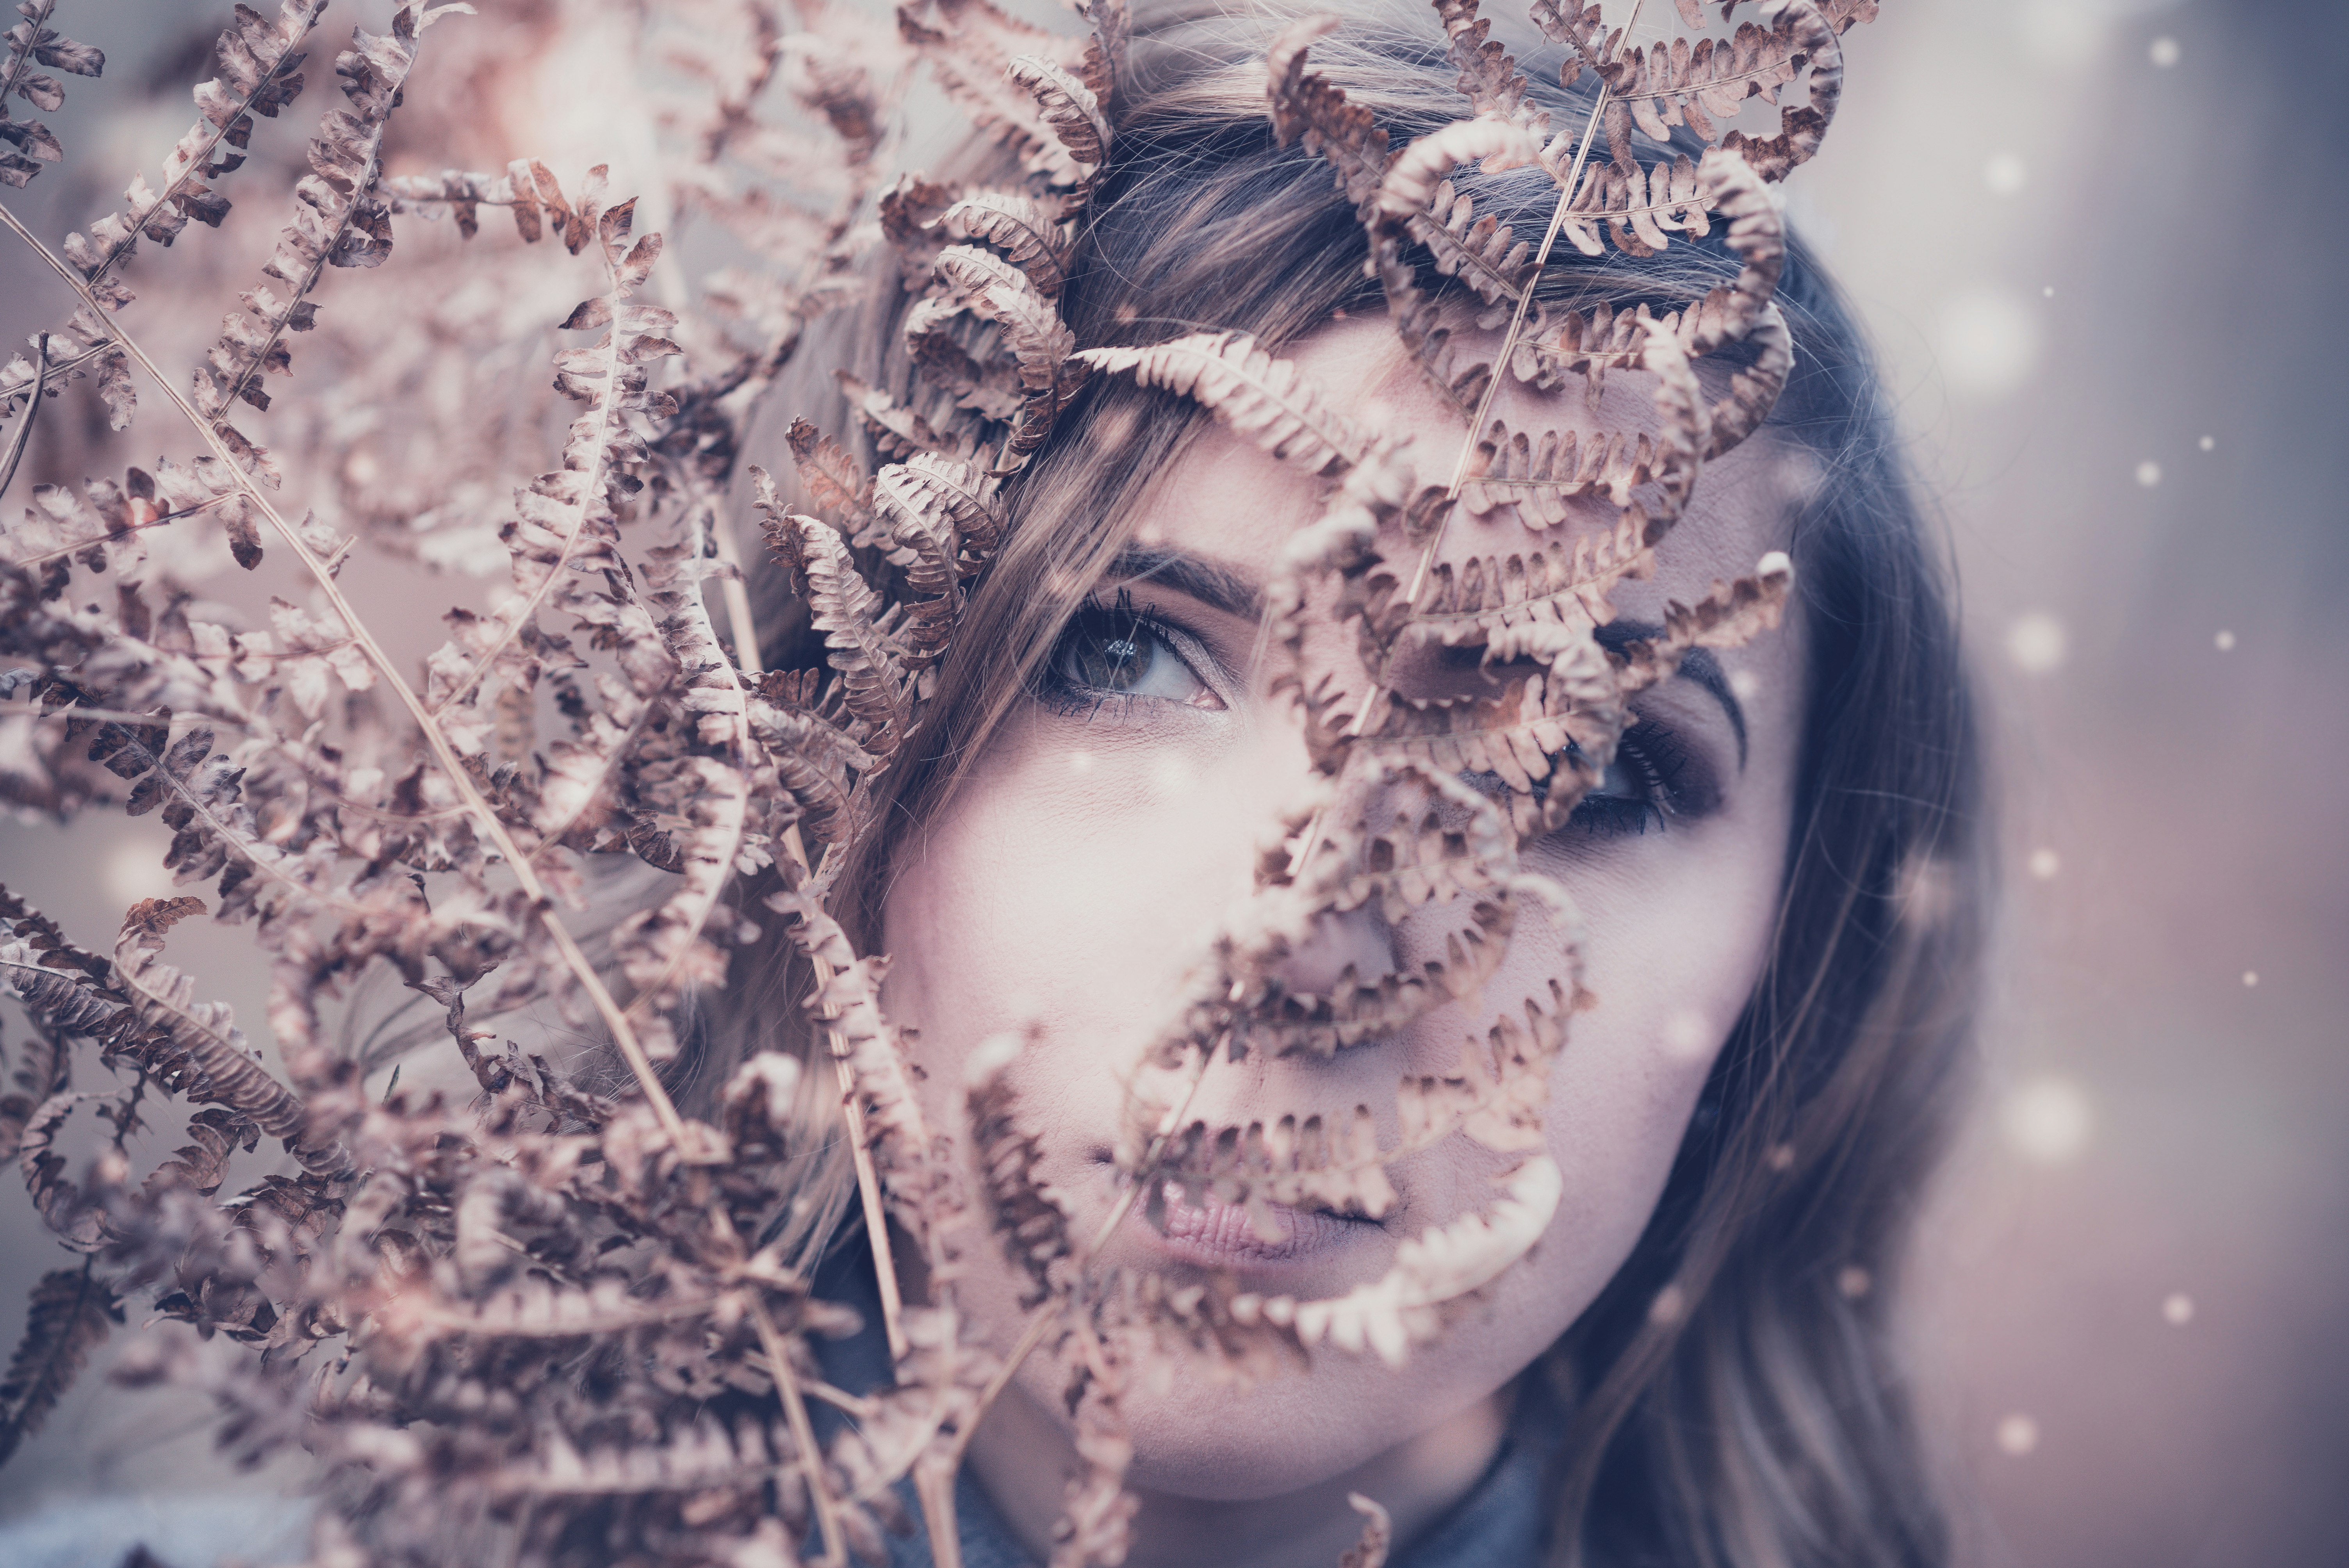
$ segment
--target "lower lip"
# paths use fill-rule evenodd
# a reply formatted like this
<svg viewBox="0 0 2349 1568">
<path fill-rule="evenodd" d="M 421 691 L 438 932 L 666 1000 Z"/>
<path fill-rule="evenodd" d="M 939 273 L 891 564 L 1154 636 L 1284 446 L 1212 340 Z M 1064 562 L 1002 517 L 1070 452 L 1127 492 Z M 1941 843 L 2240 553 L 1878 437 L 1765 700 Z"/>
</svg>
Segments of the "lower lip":
<svg viewBox="0 0 2349 1568">
<path fill-rule="evenodd" d="M 1318 1261 L 1361 1239 L 1368 1233 L 1382 1229 L 1377 1222 L 1278 1204 L 1269 1205 L 1275 1240 L 1266 1240 L 1245 1207 L 1212 1200 L 1201 1205 L 1186 1200 L 1177 1186 L 1170 1183 L 1164 1191 L 1164 1214 L 1156 1225 L 1137 1215 L 1136 1228 L 1155 1249 L 1177 1261 L 1219 1270 L 1252 1270 Z"/>
</svg>

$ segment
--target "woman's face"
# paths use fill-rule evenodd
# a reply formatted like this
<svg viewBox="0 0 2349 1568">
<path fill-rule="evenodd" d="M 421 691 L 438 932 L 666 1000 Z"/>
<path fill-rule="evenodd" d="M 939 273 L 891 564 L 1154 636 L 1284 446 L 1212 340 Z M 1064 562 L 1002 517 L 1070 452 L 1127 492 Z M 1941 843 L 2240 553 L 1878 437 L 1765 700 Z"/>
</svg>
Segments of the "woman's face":
<svg viewBox="0 0 2349 1568">
<path fill-rule="evenodd" d="M 964 1059 L 989 1036 L 1033 1032 L 1011 1072 L 1025 1128 L 1042 1140 L 1042 1172 L 1084 1238 L 1094 1234 L 1121 1195 L 1110 1155 L 1138 1056 L 1166 1022 L 1210 935 L 1250 891 L 1257 845 L 1310 775 L 1294 705 L 1268 691 L 1256 608 L 1290 532 L 1318 518 L 1325 488 L 1216 427 L 1186 453 L 1146 503 L 1127 574 L 1109 580 L 1056 650 L 1043 691 L 1002 727 L 940 820 L 904 848 L 885 917 L 892 1014 L 917 1029 L 932 1126 L 960 1129 Z M 1637 700 L 1617 763 L 1564 830 L 1525 851 L 1525 865 L 1562 883 L 1578 911 L 1582 983 L 1592 995 L 1552 1073 L 1546 1146 L 1563 1173 L 1565 1196 L 1539 1244 L 1396 1372 L 1371 1357 L 1319 1349 L 1309 1372 L 1235 1392 L 1197 1369 L 1127 1395 L 1135 1486 L 1149 1493 L 1229 1502 L 1272 1497 L 1347 1475 L 1498 1406 L 1494 1396 L 1572 1324 L 1627 1258 L 1655 1205 L 1709 1068 L 1765 961 L 1788 835 L 1803 683 L 1799 627 L 1789 624 L 1739 649 L 1701 655 Z M 1161 1226 L 1133 1212 L 1104 1247 L 1102 1264 L 1182 1273 L 1219 1268 L 1268 1295 L 1335 1296 L 1386 1273 L 1403 1240 L 1493 1203 L 1496 1158 L 1457 1137 L 1391 1171 L 1399 1202 L 1378 1222 L 1291 1214 L 1278 1243 L 1177 1204 Z M 1521 915 L 1507 957 L 1479 998 L 1429 1014 L 1399 1036 L 1319 1057 L 1219 1062 L 1204 1078 L 1191 1112 L 1215 1126 L 1374 1108 L 1392 1139 L 1397 1078 L 1456 1071 L 1464 1038 L 1570 975 L 1565 924 L 1537 908 Z M 1757 439 L 1710 465 L 1650 581 L 1624 583 L 1613 597 L 1620 633 L 1783 549 L 1793 465 Z M 1423 476 L 1449 474 L 1462 426 L 1423 384 L 1381 320 L 1336 323 L 1292 354 L 1341 408 L 1418 435 L 1409 455 Z M 1326 919 L 1285 976 L 1315 993 L 1350 962 L 1368 978 L 1439 954 L 1457 907 L 1426 909 L 1389 927 L 1367 913 Z M 1651 428 L 1648 377 L 1615 377 L 1595 418 L 1579 393 L 1501 402 L 1512 428 Z M 1544 540 L 1506 511 L 1454 519 L 1444 556 L 1506 555 L 1613 522 L 1597 504 Z M 957 1298 L 1005 1349 L 1019 1332 L 1021 1285 L 996 1248 L 977 1246 Z M 1066 1425 L 1056 1371 L 1031 1357 L 1000 1414 L 1046 1444 Z M 1480 671 L 1475 651 L 1411 660 L 1392 678 L 1406 696 L 1465 691 L 1509 673 Z"/>
</svg>

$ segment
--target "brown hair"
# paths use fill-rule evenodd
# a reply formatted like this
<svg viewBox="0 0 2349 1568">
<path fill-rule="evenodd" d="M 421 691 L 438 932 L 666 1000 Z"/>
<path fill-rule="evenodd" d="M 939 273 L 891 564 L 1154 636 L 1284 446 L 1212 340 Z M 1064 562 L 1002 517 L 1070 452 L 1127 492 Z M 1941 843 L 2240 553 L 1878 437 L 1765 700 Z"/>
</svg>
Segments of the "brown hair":
<svg viewBox="0 0 2349 1568">
<path fill-rule="evenodd" d="M 1791 549 L 1808 637 L 1810 686 L 1794 830 L 1771 961 L 1713 1075 L 1657 1212 L 1631 1258 L 1544 1364 L 1571 1390 L 1572 1429 L 1561 1449 L 1551 1538 L 1557 1563 L 1777 1565 L 1945 1562 L 1945 1539 L 1889 1342 L 1892 1284 L 1913 1206 L 1944 1142 L 1965 1058 L 1988 894 L 1981 766 L 1948 572 L 1930 546 L 1861 335 L 1814 259 L 1796 244 L 1778 292 L 1796 340 L 1796 370 L 1767 428 L 1807 453 L 1819 477 L 1795 521 Z M 1145 22 L 1112 117 L 1116 139 L 1061 305 L 1082 346 L 1146 343 L 1206 329 L 1244 329 L 1277 347 L 1332 317 L 1382 308 L 1356 217 L 1324 162 L 1275 145 L 1262 107 L 1268 18 Z M 922 739 L 885 781 L 876 820 L 840 881 L 841 918 L 869 950 L 898 851 L 948 806 L 958 781 L 1123 543 L 1138 500 L 1202 422 L 1187 401 L 1105 379 L 1088 388 L 1005 499 L 1017 528 L 976 589 Z M 1351 26 L 1316 47 L 1314 63 L 1402 142 L 1464 112 L 1437 42 L 1375 26 Z M 911 379 L 895 326 L 907 301 L 893 271 L 862 312 L 804 348 L 798 396 L 781 409 L 842 428 L 833 367 L 903 394 Z M 1683 305 L 1735 271 L 1721 247 L 1698 242 L 1651 259 L 1567 257 L 1539 281 L 1545 300 Z M 727 993 L 719 1038 L 771 1033 L 795 985 L 770 954 L 760 975 Z M 1526 233 L 1542 227 L 1555 187 L 1531 170 L 1474 180 L 1480 207 Z M 814 1174 L 795 1230 L 819 1246 L 851 1206 L 838 1171 Z M 788 623 L 771 634 L 771 663 L 812 664 L 820 654 Z M 1008 180 L 1011 166 L 988 150 L 952 174 Z M 1559 124 L 1588 113 L 1553 88 L 1547 96 Z"/>
</svg>

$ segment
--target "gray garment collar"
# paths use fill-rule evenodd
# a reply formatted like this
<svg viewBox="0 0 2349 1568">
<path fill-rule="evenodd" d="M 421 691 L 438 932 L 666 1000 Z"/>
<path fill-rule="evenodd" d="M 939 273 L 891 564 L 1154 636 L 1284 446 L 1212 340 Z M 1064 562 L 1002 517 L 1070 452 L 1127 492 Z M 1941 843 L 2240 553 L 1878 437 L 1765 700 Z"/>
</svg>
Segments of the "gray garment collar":
<svg viewBox="0 0 2349 1568">
<path fill-rule="evenodd" d="M 1390 1558 L 1390 1568 L 1535 1568 L 1542 1562 L 1547 1511 L 1543 1505 L 1544 1457 L 1538 1444 L 1512 1438 L 1477 1484 L 1421 1538 Z M 965 1568 L 1038 1568 L 967 1469 L 957 1480 L 957 1517 Z M 917 1533 L 891 1540 L 891 1568 L 934 1568 L 926 1540 Z"/>
</svg>

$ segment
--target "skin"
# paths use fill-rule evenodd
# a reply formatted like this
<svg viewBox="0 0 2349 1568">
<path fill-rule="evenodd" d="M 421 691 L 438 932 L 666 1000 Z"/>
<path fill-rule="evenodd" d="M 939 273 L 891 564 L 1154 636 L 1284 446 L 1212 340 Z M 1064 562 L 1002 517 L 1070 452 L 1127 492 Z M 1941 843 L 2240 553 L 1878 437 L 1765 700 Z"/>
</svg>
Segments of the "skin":
<svg viewBox="0 0 2349 1568">
<path fill-rule="evenodd" d="M 1332 1563 L 1360 1532 L 1348 1492 L 1378 1498 L 1404 1543 L 1473 1486 L 1505 1439 L 1512 1382 L 1575 1321 L 1628 1258 L 1657 1202 L 1710 1067 L 1765 962 L 1792 814 L 1803 654 L 1794 624 L 1718 657 L 1745 719 L 1744 756 L 1723 703 L 1686 676 L 1651 690 L 1635 712 L 1682 748 L 1682 810 L 1643 832 L 1568 830 L 1526 851 L 1526 865 L 1562 882 L 1579 911 L 1583 983 L 1595 995 L 1553 1072 L 1546 1147 L 1564 1172 L 1565 1196 L 1542 1242 L 1401 1369 L 1324 1348 L 1306 1373 L 1235 1391 L 1195 1365 L 1126 1396 L 1133 1488 L 1143 1501 L 1130 1563 L 1266 1568 Z M 1012 1071 L 1024 1125 L 1043 1140 L 1045 1178 L 1089 1238 L 1118 1200 L 1107 1150 L 1136 1055 L 1161 1027 L 1203 940 L 1250 890 L 1256 845 L 1310 774 L 1293 707 L 1248 666 L 1257 624 L 1156 582 L 1128 586 L 1180 639 L 1158 649 L 1140 693 L 1112 701 L 1029 702 L 992 740 L 968 784 L 903 856 L 885 916 L 893 1014 L 919 1030 L 932 1127 L 959 1127 L 963 1061 L 980 1042 L 1005 1031 L 1036 1031 Z M 1524 921 L 1479 1005 L 1447 1006 L 1402 1033 L 1337 1055 L 1217 1065 L 1204 1080 L 1192 1111 L 1212 1124 L 1391 1105 L 1398 1075 L 1452 1070 L 1464 1036 L 1569 970 L 1568 929 L 1538 912 Z M 1319 517 L 1325 487 L 1216 427 L 1186 452 L 1144 505 L 1136 537 L 1268 583 L 1287 535 Z M 1709 464 L 1691 511 L 1660 551 L 1656 576 L 1618 589 L 1617 615 L 1650 622 L 1781 547 L 1797 467 L 1764 438 Z M 1386 1273 L 1402 1239 L 1491 1204 L 1499 1158 L 1456 1138 L 1393 1171 L 1401 1202 L 1379 1224 L 1309 1219 L 1342 1233 L 1302 1255 L 1242 1266 L 1244 1286 L 1302 1298 L 1338 1295 Z M 1044 1552 L 1075 1462 L 1055 1367 L 1035 1357 L 990 1415 L 971 1457 L 992 1498 L 1032 1551 Z M 1341 409 L 1420 435 L 1411 455 L 1423 473 L 1448 473 L 1461 423 L 1423 384 L 1381 321 L 1334 323 L 1290 352 Z M 1389 929 L 1366 913 L 1325 919 L 1287 976 L 1300 990 L 1321 990 L 1347 962 L 1369 975 L 1437 949 L 1458 915 L 1430 908 Z M 1516 428 L 1653 428 L 1647 377 L 1617 375 L 1595 418 L 1578 389 L 1543 399 L 1513 387 L 1499 411 Z M 1020 1331 L 1020 1278 L 988 1247 L 976 1250 L 957 1298 L 1004 1350 Z M 1448 531 L 1447 560 L 1537 544 L 1512 512 L 1463 513 Z M 1490 678 L 1470 657 L 1417 659 L 1396 680 L 1408 695 L 1465 691 Z M 1164 1238 L 1134 1214 L 1103 1249 L 1105 1264 L 1181 1269 Z M 1643 786 L 1620 771 L 1604 787 L 1621 796 Z M 1597 504 L 1568 528 L 1612 522 Z M 1332 629 L 1317 659 L 1348 645 Z"/>
</svg>

